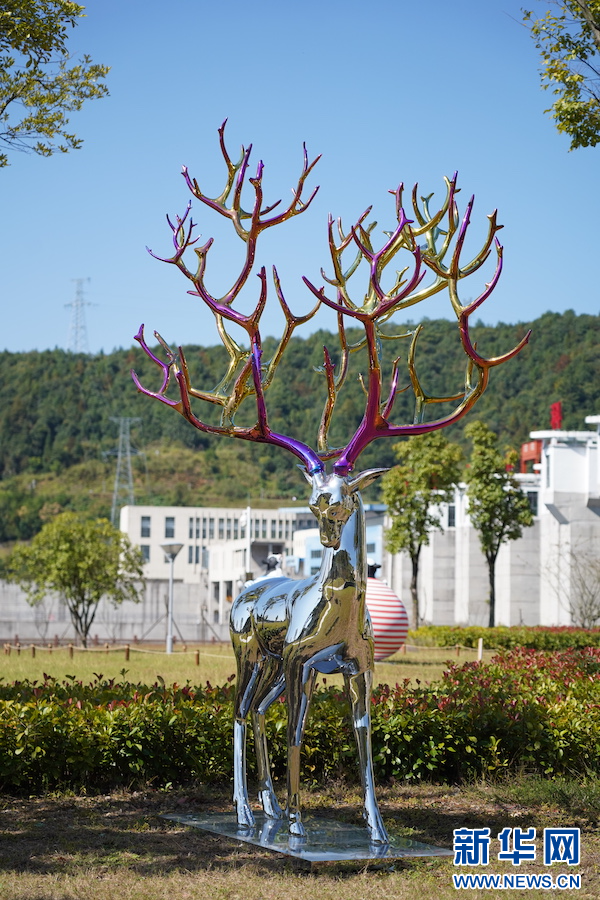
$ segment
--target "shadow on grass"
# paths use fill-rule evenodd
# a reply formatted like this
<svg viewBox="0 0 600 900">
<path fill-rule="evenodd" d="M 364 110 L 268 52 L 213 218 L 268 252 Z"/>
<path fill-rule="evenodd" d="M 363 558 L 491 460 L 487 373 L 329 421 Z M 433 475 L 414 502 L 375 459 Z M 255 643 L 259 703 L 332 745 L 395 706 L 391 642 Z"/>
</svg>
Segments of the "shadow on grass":
<svg viewBox="0 0 600 900">
<path fill-rule="evenodd" d="M 156 791 L 125 793 L 99 797 L 66 797 L 0 801 L 0 871 L 45 874 L 73 874 L 86 869 L 101 874 L 126 869 L 143 877 L 178 871 L 225 871 L 249 864 L 254 872 L 264 874 L 289 871 L 311 871 L 307 863 L 161 819 L 167 813 L 194 814 L 230 810 L 229 790 L 225 787 L 164 793 Z M 381 793 L 381 811 L 390 833 L 451 849 L 453 828 L 490 828 L 493 836 L 507 826 L 551 826 L 559 823 L 544 803 L 523 805 L 497 791 L 482 791 L 423 785 L 413 788 L 385 788 Z M 355 790 L 332 786 L 328 795 L 306 795 L 306 812 L 357 824 L 361 822 L 360 803 Z M 336 863 L 339 873 L 365 866 L 356 863 L 348 867 Z M 407 860 L 395 865 L 408 866 L 419 863 Z"/>
</svg>

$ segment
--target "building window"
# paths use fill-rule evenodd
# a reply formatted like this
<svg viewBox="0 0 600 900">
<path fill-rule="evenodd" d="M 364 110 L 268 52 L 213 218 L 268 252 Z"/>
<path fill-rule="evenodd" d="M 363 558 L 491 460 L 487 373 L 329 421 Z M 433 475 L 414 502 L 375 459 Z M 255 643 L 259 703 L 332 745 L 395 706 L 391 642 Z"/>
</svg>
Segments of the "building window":
<svg viewBox="0 0 600 900">
<path fill-rule="evenodd" d="M 188 563 L 198 565 L 200 561 L 200 545 L 190 545 L 188 548 Z"/>
<path fill-rule="evenodd" d="M 376 547 L 375 543 L 367 543 L 366 550 L 369 554 L 375 553 Z"/>
<path fill-rule="evenodd" d="M 223 540 L 225 536 L 225 522 L 224 518 L 219 518 L 218 523 L 218 536 L 219 540 Z"/>
<path fill-rule="evenodd" d="M 237 518 L 235 518 L 233 524 L 233 537 L 234 539 L 238 539 L 239 529 L 239 522 Z"/>
<path fill-rule="evenodd" d="M 278 538 L 281 539 L 283 538 L 283 523 L 280 519 L 278 527 Z"/>
<path fill-rule="evenodd" d="M 230 519 L 228 518 L 226 521 L 226 539 L 230 541 L 232 534 L 232 524 Z"/>
<path fill-rule="evenodd" d="M 266 519 L 262 519 L 262 538 L 265 539 L 267 538 L 267 523 Z"/>
<path fill-rule="evenodd" d="M 456 508 L 453 504 L 448 506 L 448 527 L 455 527 L 456 523 Z"/>
<path fill-rule="evenodd" d="M 314 559 L 320 559 L 322 556 L 322 550 L 320 547 L 319 549 L 315 549 L 311 550 L 311 558 Z"/>
<path fill-rule="evenodd" d="M 150 546 L 148 545 L 140 545 L 140 548 L 144 562 L 147 563 L 150 561 Z"/>
<path fill-rule="evenodd" d="M 214 537 L 214 518 L 209 518 L 209 539 L 213 539 Z"/>
<path fill-rule="evenodd" d="M 151 537 L 151 516 L 141 516 L 141 529 L 140 534 L 142 538 L 147 538 Z"/>
<path fill-rule="evenodd" d="M 189 521 L 189 539 L 192 540 L 194 536 L 194 518 L 190 516 Z"/>
<path fill-rule="evenodd" d="M 199 517 L 196 517 L 195 522 L 195 535 L 196 539 L 200 539 L 200 529 L 201 521 Z"/>
<path fill-rule="evenodd" d="M 206 541 L 207 535 L 207 522 L 205 518 L 203 518 L 202 521 L 202 539 Z"/>
<path fill-rule="evenodd" d="M 318 574 L 320 570 L 320 567 L 316 566 L 312 566 L 311 569 L 311 573 L 309 574 L 313 575 Z"/>
<path fill-rule="evenodd" d="M 534 516 L 538 515 L 538 491 L 527 491 L 527 497 L 531 511 Z"/>
<path fill-rule="evenodd" d="M 276 520 L 271 520 L 271 524 L 270 535 L 272 539 L 276 539 L 276 532 L 277 524 Z"/>
<path fill-rule="evenodd" d="M 165 516 L 165 538 L 171 538 L 171 539 L 175 537 L 175 517 L 169 516 Z"/>
</svg>

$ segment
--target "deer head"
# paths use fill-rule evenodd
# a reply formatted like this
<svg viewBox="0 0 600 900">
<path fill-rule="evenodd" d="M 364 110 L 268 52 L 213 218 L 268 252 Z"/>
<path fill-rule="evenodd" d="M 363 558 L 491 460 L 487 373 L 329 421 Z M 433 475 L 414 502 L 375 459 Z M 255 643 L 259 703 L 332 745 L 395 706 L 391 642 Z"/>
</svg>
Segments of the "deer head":
<svg viewBox="0 0 600 900">
<path fill-rule="evenodd" d="M 283 447 L 299 459 L 313 486 L 314 512 L 322 523 L 322 537 L 335 545 L 337 523 L 350 516 L 355 492 L 365 485 L 364 474 L 351 481 L 350 475 L 361 452 L 375 439 L 426 433 L 455 423 L 470 410 L 487 386 L 490 369 L 514 357 L 529 339 L 529 332 L 515 348 L 500 357 L 486 358 L 479 353 L 469 334 L 469 319 L 493 291 L 502 270 L 502 248 L 496 236 L 499 229 L 495 212 L 488 217 L 487 235 L 479 252 L 470 260 L 461 260 L 474 202 L 471 197 L 461 220 L 457 205 L 457 174 L 446 180 L 446 196 L 438 210 L 430 210 L 431 196 L 419 198 L 417 184 L 412 191 L 412 219 L 408 219 L 402 204 L 403 184 L 393 191 L 396 225 L 378 250 L 373 245 L 372 234 L 376 223 L 365 224 L 371 208 L 366 210 L 346 234 L 341 223 L 329 218 L 328 239 L 333 274 L 321 273 L 328 286 L 317 287 L 306 277 L 304 281 L 317 303 L 307 315 L 296 316 L 289 310 L 275 266 L 272 273 L 273 288 L 287 324 L 270 360 L 263 359 L 259 321 L 267 303 L 268 281 L 264 266 L 258 272 L 259 294 L 255 309 L 245 316 L 233 306 L 254 267 L 257 242 L 261 233 L 307 211 L 318 189 L 303 200 L 304 185 L 319 157 L 310 162 L 304 147 L 304 162 L 289 205 L 275 214 L 280 202 L 263 205 L 263 162 L 259 162 L 255 176 L 246 180 L 251 148 L 243 148 L 238 162 L 232 162 L 224 141 L 225 122 L 219 130 L 220 145 L 227 172 L 225 187 L 215 199 L 206 196 L 184 166 L 183 176 L 194 198 L 214 212 L 228 219 L 246 247 L 245 258 L 228 291 L 220 299 L 210 294 L 205 277 L 212 239 L 197 247 L 189 203 L 183 216 L 170 223 L 175 253 L 164 261 L 176 266 L 193 285 L 189 293 L 197 296 L 212 310 L 218 331 L 229 356 L 228 368 L 219 384 L 209 391 L 193 388 L 183 348 L 175 354 L 155 331 L 155 336 L 164 352 L 164 359 L 154 354 L 145 341 L 143 325 L 135 338 L 163 375 L 159 391 L 147 390 L 132 371 L 135 386 L 143 393 L 173 408 L 203 432 Z M 322 304 L 337 312 L 340 353 L 337 365 L 326 347 L 322 371 L 326 384 L 326 399 L 315 449 L 295 438 L 272 431 L 268 423 L 265 396 L 295 328 L 311 319 Z M 416 345 L 423 326 L 399 335 L 391 335 L 382 327 L 398 312 L 406 309 L 445 289 L 457 319 L 459 338 L 467 359 L 464 385 L 450 396 L 433 396 L 426 394 L 416 367 Z M 364 414 L 356 431 L 344 447 L 330 447 L 328 433 L 338 396 L 347 376 L 350 353 L 365 350 L 368 370 L 361 378 L 365 396 Z M 460 281 L 478 271 L 492 252 L 496 255 L 495 273 L 475 300 L 463 305 L 459 295 Z M 406 363 L 409 384 L 399 388 L 401 356 L 395 358 L 385 391 L 381 357 L 382 342 L 396 339 L 407 343 Z M 410 422 L 394 425 L 392 415 L 397 394 L 410 388 L 414 397 L 414 414 Z M 193 401 L 208 403 L 221 409 L 219 425 L 203 421 L 192 409 Z M 257 421 L 249 427 L 236 424 L 235 417 L 245 400 L 254 397 Z M 367 284 L 358 303 L 351 298 L 350 280 L 367 267 Z M 386 269 L 403 257 L 409 262 L 393 276 L 391 288 L 382 287 Z M 248 347 L 241 347 L 228 332 L 228 322 L 240 327 L 247 333 Z M 450 414 L 427 419 L 427 413 L 438 403 L 455 404 Z M 362 326 L 364 336 L 354 344 L 348 341 L 346 322 Z M 242 193 L 248 185 L 254 201 L 247 211 L 242 205 Z M 186 253 L 193 246 L 198 264 L 190 270 Z M 333 461 L 333 476 L 325 475 L 326 462 Z M 177 387 L 174 397 L 168 391 L 173 379 Z"/>
<path fill-rule="evenodd" d="M 341 476 L 335 473 L 329 474 L 320 471 L 310 475 L 304 473 L 312 488 L 309 506 L 318 523 L 321 545 L 336 550 L 339 546 L 344 525 L 360 505 L 360 490 L 366 487 L 388 470 L 383 468 L 368 470 L 351 479 L 347 476 Z"/>
</svg>

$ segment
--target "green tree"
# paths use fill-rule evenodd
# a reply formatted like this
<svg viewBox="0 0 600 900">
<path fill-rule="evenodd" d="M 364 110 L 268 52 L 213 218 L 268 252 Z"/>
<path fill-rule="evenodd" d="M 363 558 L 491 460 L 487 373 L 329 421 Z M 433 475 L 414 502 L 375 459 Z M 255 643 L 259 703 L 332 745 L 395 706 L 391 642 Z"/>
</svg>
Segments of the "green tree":
<svg viewBox="0 0 600 900">
<path fill-rule="evenodd" d="M 453 485 L 460 480 L 462 452 L 459 446 L 449 442 L 440 431 L 413 437 L 393 447 L 399 463 L 382 478 L 382 494 L 392 520 L 391 528 L 386 532 L 386 545 L 393 554 L 405 550 L 410 557 L 412 568 L 411 580 L 412 618 L 413 627 L 418 627 L 420 623 L 418 592 L 419 559 L 422 546 L 428 544 L 430 532 L 435 529 L 441 529 L 439 507 L 453 498 Z"/>
<path fill-rule="evenodd" d="M 128 599 L 139 603 L 143 577 L 143 560 L 140 550 L 132 545 L 126 536 L 104 519 L 90 520 L 72 512 L 63 512 L 45 525 L 29 544 L 16 546 L 8 562 L 8 576 L 25 590 L 29 604 L 36 605 L 42 602 L 47 592 L 57 592 L 67 605 L 74 628 L 83 645 L 87 647 L 87 640 L 100 600 L 104 597 L 117 605 Z"/>
<path fill-rule="evenodd" d="M 551 89 L 555 97 L 552 107 L 544 111 L 552 114 L 558 131 L 568 134 L 571 139 L 571 149 L 596 145 L 600 140 L 600 0 L 564 0 L 555 4 L 557 12 L 547 11 L 543 17 L 536 18 L 532 11 L 524 10 L 524 19 L 535 41 L 543 62 L 541 72 L 542 86 L 546 89 Z"/>
<path fill-rule="evenodd" d="M 498 448 L 498 436 L 482 422 L 474 421 L 467 426 L 464 433 L 472 442 L 472 452 L 466 474 L 470 519 L 479 536 L 480 544 L 488 565 L 489 590 L 489 627 L 495 627 L 495 571 L 498 554 L 502 544 L 522 537 L 523 528 L 533 524 L 533 517 L 527 497 L 514 478 L 513 469 L 517 459 L 516 451 L 508 448 L 504 454 Z"/>
<path fill-rule="evenodd" d="M 9 149 L 28 150 L 46 156 L 79 148 L 83 142 L 68 130 L 68 114 L 79 109 L 86 100 L 103 97 L 109 92 L 103 81 L 110 68 L 95 63 L 86 55 L 73 65 L 67 47 L 68 32 L 84 14 L 84 7 L 68 0 L 4 0 L 0 13 L 0 144 Z M 7 152 L 0 152 L 0 167 L 9 165 Z"/>
</svg>

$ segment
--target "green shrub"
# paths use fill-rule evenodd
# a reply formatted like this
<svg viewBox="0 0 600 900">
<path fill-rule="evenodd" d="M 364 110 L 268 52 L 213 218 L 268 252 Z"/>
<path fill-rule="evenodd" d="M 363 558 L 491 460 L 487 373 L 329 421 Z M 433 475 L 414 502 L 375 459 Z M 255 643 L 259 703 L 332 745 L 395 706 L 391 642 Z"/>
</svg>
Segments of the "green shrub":
<svg viewBox="0 0 600 900">
<path fill-rule="evenodd" d="M 509 649 L 524 647 L 529 649 L 554 651 L 572 648 L 600 647 L 600 628 L 588 630 L 572 627 L 554 627 L 497 626 L 492 628 L 480 626 L 423 626 L 409 633 L 408 641 L 423 646 L 453 647 L 457 645 L 476 649 L 479 639 L 483 638 L 483 646 L 488 649 Z"/>
<path fill-rule="evenodd" d="M 518 649 L 496 656 L 489 665 L 474 662 L 451 666 L 440 681 L 429 686 L 380 685 L 373 694 L 372 711 L 374 761 L 377 780 L 456 780 L 525 770 L 550 776 L 600 771 L 600 648 L 555 652 Z M 168 686 L 161 680 L 150 686 L 96 679 L 88 685 L 70 678 L 62 682 L 46 677 L 43 683 L 25 681 L 0 686 L 0 790 L 12 793 L 35 793 L 57 789 L 94 792 L 121 786 L 180 784 L 190 781 L 217 782 L 231 778 L 233 687 L 230 683 L 220 687 Z M 303 748 L 303 777 L 305 784 L 335 777 L 354 779 L 359 775 L 347 706 L 338 688 L 325 686 L 315 692 Z M 286 777 L 286 705 L 277 701 L 268 712 L 267 726 L 275 777 Z M 252 774 L 253 756 L 251 745 L 247 756 Z"/>
</svg>

